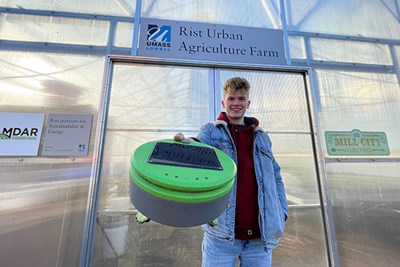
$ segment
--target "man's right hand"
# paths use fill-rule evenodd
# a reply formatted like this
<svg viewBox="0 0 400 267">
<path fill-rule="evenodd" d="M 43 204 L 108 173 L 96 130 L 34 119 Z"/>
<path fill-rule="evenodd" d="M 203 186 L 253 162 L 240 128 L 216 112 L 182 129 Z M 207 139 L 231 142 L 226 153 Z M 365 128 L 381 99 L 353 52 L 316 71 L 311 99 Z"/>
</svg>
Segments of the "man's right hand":
<svg viewBox="0 0 400 267">
<path fill-rule="evenodd" d="M 176 141 L 180 141 L 180 142 L 188 144 L 189 143 L 195 140 L 192 139 L 194 138 L 185 138 L 185 137 L 182 133 L 178 133 L 174 136 L 174 140 Z"/>
<path fill-rule="evenodd" d="M 185 135 L 184 137 L 183 133 L 177 133 L 176 135 L 175 133 L 174 140 L 176 141 L 180 141 L 185 140 Z"/>
</svg>

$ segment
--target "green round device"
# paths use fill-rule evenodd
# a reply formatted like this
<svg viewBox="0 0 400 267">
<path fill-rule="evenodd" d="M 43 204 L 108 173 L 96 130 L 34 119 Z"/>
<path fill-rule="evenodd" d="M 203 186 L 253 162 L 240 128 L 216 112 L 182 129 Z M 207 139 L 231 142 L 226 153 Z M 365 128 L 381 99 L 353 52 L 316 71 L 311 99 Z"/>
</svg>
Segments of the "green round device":
<svg viewBox="0 0 400 267">
<path fill-rule="evenodd" d="M 147 142 L 137 148 L 131 158 L 130 178 L 130 199 L 137 209 L 147 217 L 157 222 L 172 226 L 196 226 L 212 221 L 220 215 L 225 208 L 233 185 L 236 172 L 236 166 L 232 159 L 222 151 L 208 145 L 197 142 L 185 143 L 169 139 Z"/>
</svg>

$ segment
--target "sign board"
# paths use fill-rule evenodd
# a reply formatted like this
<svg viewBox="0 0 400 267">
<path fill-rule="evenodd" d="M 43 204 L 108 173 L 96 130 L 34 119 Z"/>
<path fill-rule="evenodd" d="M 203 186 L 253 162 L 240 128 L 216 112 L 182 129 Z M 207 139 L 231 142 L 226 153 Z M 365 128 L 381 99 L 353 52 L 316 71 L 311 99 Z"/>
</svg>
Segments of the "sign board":
<svg viewBox="0 0 400 267">
<path fill-rule="evenodd" d="M 141 18 L 138 52 L 139 56 L 180 59 L 230 62 L 281 65 L 286 65 L 286 61 L 284 52 L 283 31 L 274 29 L 259 28 L 213 24 Z"/>
<path fill-rule="evenodd" d="M 0 112 L 0 156 L 36 156 L 37 154 L 40 143 L 44 118 L 45 114 L 39 113 L 8 113 Z"/>
<path fill-rule="evenodd" d="M 344 131 L 326 131 L 325 135 L 327 147 L 327 151 L 329 155 L 347 156 L 347 155 L 360 156 L 388 155 L 390 154 L 388 143 L 385 132 L 362 132 L 357 129 L 348 132 Z"/>
<path fill-rule="evenodd" d="M 42 156 L 85 156 L 88 154 L 92 120 L 92 114 L 49 114 L 47 124 L 42 152 Z"/>
</svg>

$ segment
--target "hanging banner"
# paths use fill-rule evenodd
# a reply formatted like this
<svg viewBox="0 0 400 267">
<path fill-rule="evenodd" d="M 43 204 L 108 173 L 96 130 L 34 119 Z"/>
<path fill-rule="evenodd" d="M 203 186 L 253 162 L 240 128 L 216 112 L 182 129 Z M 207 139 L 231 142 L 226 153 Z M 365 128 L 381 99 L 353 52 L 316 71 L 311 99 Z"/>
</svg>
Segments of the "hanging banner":
<svg viewBox="0 0 400 267">
<path fill-rule="evenodd" d="M 38 150 L 40 143 L 44 118 L 45 114 L 39 113 L 8 113 L 0 112 L 0 156 L 35 156 L 38 154 Z"/>
<path fill-rule="evenodd" d="M 347 155 L 358 156 L 390 155 L 390 152 L 388 143 L 385 132 L 363 132 L 357 129 L 348 132 L 344 131 L 326 131 L 325 134 L 328 155 L 332 155 L 345 156 Z"/>
<path fill-rule="evenodd" d="M 92 120 L 92 114 L 49 114 L 47 124 L 42 152 L 42 156 L 85 156 L 88 154 Z"/>
<path fill-rule="evenodd" d="M 286 61 L 284 51 L 283 30 L 259 28 L 213 24 L 153 19 L 141 18 L 140 33 L 138 50 L 138 56 L 179 59 L 214 61 L 261 64 L 278 65 L 286 65 Z"/>
</svg>

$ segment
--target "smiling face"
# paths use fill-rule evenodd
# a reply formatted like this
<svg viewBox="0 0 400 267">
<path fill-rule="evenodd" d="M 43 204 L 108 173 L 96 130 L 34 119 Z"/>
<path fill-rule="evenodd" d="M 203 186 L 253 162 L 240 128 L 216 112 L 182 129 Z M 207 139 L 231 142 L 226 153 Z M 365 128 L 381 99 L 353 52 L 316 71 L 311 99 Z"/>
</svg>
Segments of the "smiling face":
<svg viewBox="0 0 400 267">
<path fill-rule="evenodd" d="M 243 90 L 242 90 L 232 93 L 226 93 L 223 100 L 222 101 L 222 107 L 225 109 L 227 117 L 234 123 L 237 124 L 244 124 L 244 115 L 250 104 L 250 100 L 248 98 L 248 94 Z"/>
<path fill-rule="evenodd" d="M 238 77 L 234 77 L 229 79 L 225 82 L 223 87 L 224 93 L 224 98 L 222 101 L 222 107 L 225 109 L 227 117 L 231 120 L 230 121 L 236 124 L 244 124 L 244 116 L 246 111 L 249 107 L 250 103 L 249 97 L 250 85 L 246 79 Z"/>
</svg>

